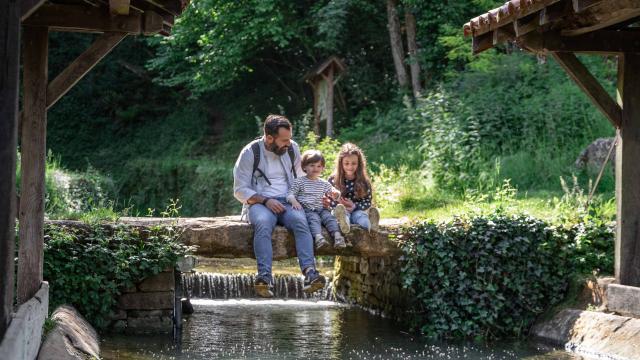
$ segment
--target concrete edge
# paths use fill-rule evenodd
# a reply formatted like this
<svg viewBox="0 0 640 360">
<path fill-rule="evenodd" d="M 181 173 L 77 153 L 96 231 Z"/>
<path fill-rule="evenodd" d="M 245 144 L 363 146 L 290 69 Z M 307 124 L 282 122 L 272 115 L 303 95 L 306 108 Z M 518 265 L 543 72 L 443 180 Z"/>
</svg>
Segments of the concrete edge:
<svg viewBox="0 0 640 360">
<path fill-rule="evenodd" d="M 47 282 L 42 282 L 41 286 L 37 293 L 30 299 L 19 307 L 16 313 L 13 314 L 10 325 L 0 345 L 0 354 L 11 354 L 9 359 L 35 359 L 38 354 L 42 337 L 43 326 L 48 314 L 49 292 L 49 286 Z"/>
<path fill-rule="evenodd" d="M 599 312 L 565 309 L 556 314 L 552 319 L 534 325 L 530 333 L 533 339 L 564 347 L 568 351 L 584 355 L 619 360 L 625 360 L 640 359 L 640 319 L 632 318 Z"/>
</svg>

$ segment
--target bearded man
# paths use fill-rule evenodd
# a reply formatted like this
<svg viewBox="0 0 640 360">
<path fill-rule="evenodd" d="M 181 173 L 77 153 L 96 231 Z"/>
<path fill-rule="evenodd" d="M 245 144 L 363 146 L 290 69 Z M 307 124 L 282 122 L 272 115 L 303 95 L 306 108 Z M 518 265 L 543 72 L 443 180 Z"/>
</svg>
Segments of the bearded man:
<svg viewBox="0 0 640 360">
<path fill-rule="evenodd" d="M 300 267 L 304 277 L 303 291 L 311 293 L 323 288 L 327 280 L 316 269 L 312 236 L 310 232 L 304 211 L 296 210 L 285 200 L 294 178 L 304 175 L 300 166 L 301 158 L 298 144 L 292 140 L 292 126 L 289 120 L 281 115 L 268 115 L 264 124 L 264 135 L 245 146 L 241 152 L 234 166 L 234 195 L 243 205 L 243 219 L 245 216 L 254 228 L 253 242 L 258 271 L 254 285 L 257 294 L 262 297 L 273 297 L 272 254 L 272 233 L 277 223 L 283 226 L 293 233 Z"/>
</svg>

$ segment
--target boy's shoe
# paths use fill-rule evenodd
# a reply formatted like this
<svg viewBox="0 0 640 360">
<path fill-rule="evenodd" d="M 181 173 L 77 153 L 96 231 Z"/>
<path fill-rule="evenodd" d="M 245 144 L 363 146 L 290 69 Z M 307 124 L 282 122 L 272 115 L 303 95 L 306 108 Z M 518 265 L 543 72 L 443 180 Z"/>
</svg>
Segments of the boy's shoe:
<svg viewBox="0 0 640 360">
<path fill-rule="evenodd" d="M 326 285 L 326 279 L 321 275 L 318 272 L 315 268 L 312 267 L 307 269 L 305 273 L 303 288 L 302 290 L 306 293 L 309 294 L 321 289 Z"/>
<path fill-rule="evenodd" d="M 255 280 L 254 285 L 255 290 L 257 295 L 264 298 L 270 298 L 274 297 L 273 288 L 270 278 L 264 275 L 258 275 Z"/>
<path fill-rule="evenodd" d="M 346 246 L 345 238 L 344 238 L 340 232 L 335 232 L 334 235 L 334 248 L 339 249 L 345 248 Z"/>
<path fill-rule="evenodd" d="M 379 227 L 380 215 L 378 209 L 374 207 L 372 207 L 368 209 L 368 213 L 369 219 L 371 225 L 371 229 L 370 230 L 374 231 L 378 231 Z"/>
<path fill-rule="evenodd" d="M 339 204 L 335 207 L 334 212 L 334 216 L 335 216 L 342 234 L 348 234 L 350 231 L 350 224 L 349 220 L 347 216 L 347 212 L 345 206 L 341 204 Z"/>
<path fill-rule="evenodd" d="M 318 234 L 316 235 L 315 236 L 315 242 L 314 240 L 315 245 L 315 249 L 318 250 L 326 248 L 330 246 L 329 242 L 325 239 L 323 235 L 319 234 Z"/>
</svg>

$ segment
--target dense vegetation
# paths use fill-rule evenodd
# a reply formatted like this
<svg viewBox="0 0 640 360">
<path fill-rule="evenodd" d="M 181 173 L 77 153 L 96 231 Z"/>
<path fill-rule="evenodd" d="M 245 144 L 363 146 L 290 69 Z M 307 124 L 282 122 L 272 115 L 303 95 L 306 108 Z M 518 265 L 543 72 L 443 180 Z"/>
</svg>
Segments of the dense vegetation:
<svg viewBox="0 0 640 360">
<path fill-rule="evenodd" d="M 77 308 L 93 325 L 101 329 L 109 325 L 109 317 L 116 304 L 119 294 L 143 279 L 174 266 L 178 258 L 186 254 L 190 248 L 176 241 L 177 235 L 172 227 L 152 228 L 148 233 L 142 234 L 137 229 L 121 226 L 109 230 L 98 224 L 94 224 L 84 229 L 72 228 L 61 225 L 47 225 L 45 231 L 47 235 L 44 248 L 44 268 L 43 275 L 50 285 L 50 305 L 52 309 L 62 304 L 70 304 Z"/>
<path fill-rule="evenodd" d="M 384 216 L 404 216 L 440 220 L 467 214 L 467 220 L 419 224 L 406 250 L 415 268 L 407 269 L 407 282 L 424 299 L 421 330 L 430 335 L 514 335 L 526 329 L 531 319 L 554 298 L 545 292 L 562 288 L 569 273 L 560 268 L 569 262 L 572 274 L 611 273 L 612 264 L 613 175 L 607 171 L 589 205 L 586 200 L 595 174 L 572 165 L 582 149 L 596 138 L 614 135 L 613 128 L 553 61 L 525 54 L 511 44 L 471 57 L 470 40 L 462 37 L 461 25 L 470 18 L 504 1 L 485 0 L 443 1 L 398 0 L 397 12 L 415 15 L 419 51 L 412 60 L 420 64 L 422 90 L 418 96 L 398 84 L 392 60 L 385 3 L 362 0 L 281 1 L 271 0 L 192 0 L 168 38 L 128 38 L 49 112 L 47 143 L 51 151 L 48 173 L 47 216 L 54 218 L 80 218 L 86 220 L 123 215 L 151 215 L 180 198 L 182 216 L 213 216 L 239 213 L 240 204 L 233 198 L 231 170 L 241 147 L 260 133 L 260 123 L 268 113 L 285 113 L 294 123 L 295 139 L 306 148 L 319 148 L 331 156 L 342 142 L 350 141 L 361 145 L 368 156 L 377 202 Z M 348 70 L 337 83 L 335 116 L 337 139 L 318 139 L 311 131 L 313 97 L 309 86 L 302 80 L 309 69 L 332 54 L 343 58 Z M 437 305 L 460 316 L 446 325 L 428 318 L 434 309 L 427 298 L 457 291 L 450 276 L 469 276 L 469 295 L 505 297 L 484 310 L 459 297 Z M 68 33 L 51 34 L 50 69 L 54 75 L 90 44 L 91 36 Z M 586 64 L 609 90 L 613 90 L 616 61 L 605 58 L 583 58 Z M 500 256 L 470 257 L 484 247 L 505 245 L 521 256 L 491 267 Z M 517 268 L 528 265 L 530 260 L 548 288 L 525 289 Z M 74 236 L 53 229 L 48 251 L 81 251 L 61 246 Z M 485 279 L 485 274 L 511 272 L 508 284 Z M 442 260 L 451 258 L 466 271 L 448 273 Z M 495 318 L 502 305 L 509 306 L 513 317 Z M 530 304 L 511 301 L 519 295 L 532 296 Z M 493 234 L 497 231 L 520 234 L 507 240 Z M 50 272 L 62 265 L 49 253 Z M 128 249 L 123 249 L 115 256 L 127 263 Z M 439 251 L 442 257 L 425 258 L 426 251 Z M 446 281 L 450 286 L 434 289 L 434 284 Z M 524 211 L 544 220 L 535 220 L 520 214 Z M 549 255 L 562 247 L 557 260 Z M 460 253 L 459 245 L 471 253 Z"/>
<path fill-rule="evenodd" d="M 485 338 L 518 337 L 525 334 L 538 316 L 563 299 L 574 276 L 599 269 L 612 272 L 613 230 L 610 225 L 591 220 L 569 227 L 560 227 L 523 215 L 508 215 L 497 211 L 484 216 L 460 217 L 438 224 L 432 221 L 423 221 L 407 228 L 401 240 L 404 255 L 402 271 L 404 286 L 411 294 L 414 301 L 409 318 L 414 327 L 429 337 L 468 337 Z"/>
</svg>

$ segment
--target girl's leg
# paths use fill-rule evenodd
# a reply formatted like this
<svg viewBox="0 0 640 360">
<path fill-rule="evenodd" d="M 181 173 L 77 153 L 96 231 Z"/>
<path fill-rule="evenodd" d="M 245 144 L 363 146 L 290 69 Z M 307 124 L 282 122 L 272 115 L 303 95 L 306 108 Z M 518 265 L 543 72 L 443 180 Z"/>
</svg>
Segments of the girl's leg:
<svg viewBox="0 0 640 360">
<path fill-rule="evenodd" d="M 371 224 L 368 215 L 365 211 L 359 210 L 355 210 L 351 213 L 350 220 L 352 224 L 356 224 L 363 228 L 367 230 L 371 230 Z"/>
</svg>

